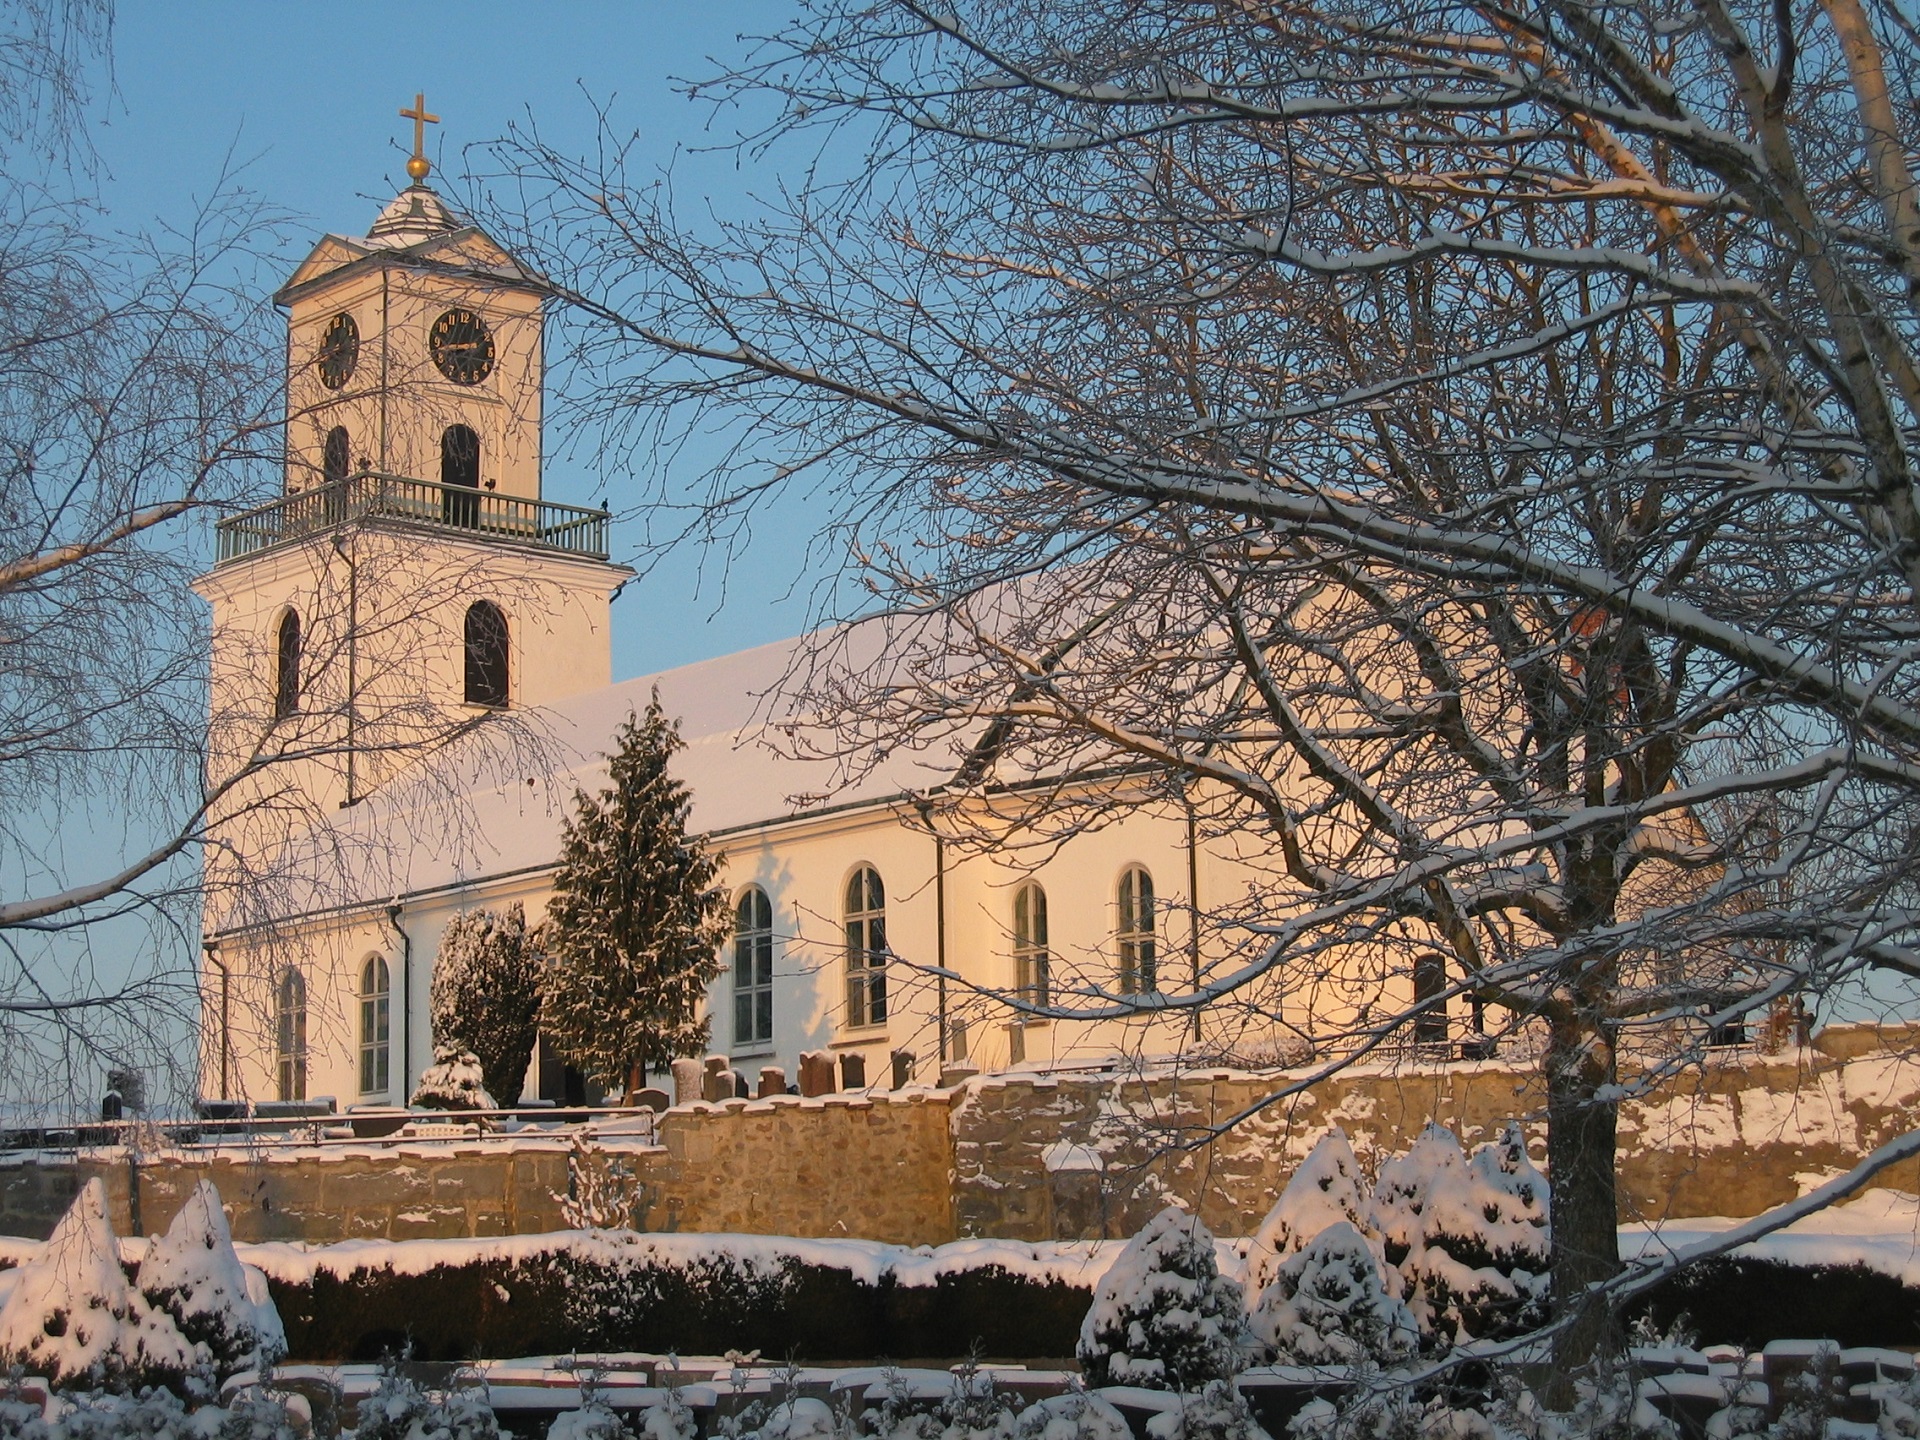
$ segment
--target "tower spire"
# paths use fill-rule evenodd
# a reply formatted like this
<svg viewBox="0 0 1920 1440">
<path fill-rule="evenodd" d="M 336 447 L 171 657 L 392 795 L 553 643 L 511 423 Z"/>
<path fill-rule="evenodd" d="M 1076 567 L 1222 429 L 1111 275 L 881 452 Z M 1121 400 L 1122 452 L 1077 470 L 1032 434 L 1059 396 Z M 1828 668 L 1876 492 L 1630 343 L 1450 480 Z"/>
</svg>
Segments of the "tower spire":
<svg viewBox="0 0 1920 1440">
<path fill-rule="evenodd" d="M 424 126 L 429 123 L 439 123 L 441 117 L 426 112 L 424 105 L 424 92 L 417 92 L 413 109 L 402 108 L 398 113 L 401 117 L 412 119 L 414 123 L 414 152 L 406 164 L 406 170 L 411 179 L 417 183 L 423 183 L 430 172 L 431 163 L 424 154 Z"/>
</svg>

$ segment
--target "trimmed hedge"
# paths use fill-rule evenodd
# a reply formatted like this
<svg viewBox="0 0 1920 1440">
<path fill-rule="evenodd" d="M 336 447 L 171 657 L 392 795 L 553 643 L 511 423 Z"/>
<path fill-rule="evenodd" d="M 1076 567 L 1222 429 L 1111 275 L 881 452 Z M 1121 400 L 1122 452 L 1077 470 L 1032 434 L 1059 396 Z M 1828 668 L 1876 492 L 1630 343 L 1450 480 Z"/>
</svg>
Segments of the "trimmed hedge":
<svg viewBox="0 0 1920 1440">
<path fill-rule="evenodd" d="M 1092 1290 L 1063 1280 L 1021 1275 L 985 1259 L 977 1268 L 943 1273 L 934 1285 L 904 1285 L 886 1268 L 872 1284 L 848 1269 L 791 1256 L 750 1266 L 720 1251 L 677 1261 L 619 1256 L 560 1244 L 520 1259 L 471 1259 L 412 1275 L 369 1264 L 342 1274 L 323 1268 L 302 1282 L 268 1277 L 295 1362 L 372 1361 L 409 1343 L 419 1361 L 447 1361 L 603 1350 L 720 1354 L 733 1349 L 814 1363 L 955 1359 L 977 1349 L 991 1360 L 1061 1362 L 1072 1355 Z M 1670 1277 L 1629 1306 L 1625 1320 L 1647 1317 L 1663 1332 L 1679 1320 L 1705 1344 L 1727 1343 L 1756 1349 L 1775 1339 L 1825 1338 L 1846 1346 L 1920 1347 L 1920 1289 L 1866 1265 L 1798 1266 L 1775 1260 L 1718 1257 Z M 0 1254 L 0 1268 L 19 1257 Z"/>
<path fill-rule="evenodd" d="M 940 1275 L 937 1285 L 903 1285 L 888 1271 L 873 1284 L 849 1270 L 790 1257 L 754 1267 L 721 1253 L 679 1262 L 607 1257 L 558 1248 L 519 1260 L 490 1259 L 443 1266 L 418 1275 L 364 1267 L 341 1276 L 322 1269 L 309 1283 L 271 1282 L 294 1359 L 315 1362 L 377 1359 L 409 1342 L 417 1359 L 446 1361 L 597 1350 L 720 1354 L 732 1348 L 811 1363 L 955 1358 L 977 1348 L 992 1359 L 1030 1361 L 1071 1357 L 1091 1292 L 1077 1285 L 1015 1274 L 996 1264 Z M 1756 1348 L 1778 1338 L 1830 1338 L 1844 1345 L 1920 1345 L 1920 1291 L 1864 1266 L 1801 1268 L 1774 1261 L 1721 1258 L 1671 1278 L 1636 1302 L 1626 1318 L 1647 1314 L 1663 1329 L 1682 1318 L 1703 1344 L 1734 1343 Z"/>
<path fill-rule="evenodd" d="M 1844 1346 L 1920 1347 L 1920 1289 L 1865 1265 L 1802 1267 L 1776 1261 L 1722 1256 L 1696 1264 L 1667 1278 L 1628 1308 L 1628 1319 L 1647 1315 L 1663 1333 L 1678 1320 L 1699 1335 L 1700 1344 L 1733 1344 L 1756 1350 L 1774 1339 L 1830 1339 Z"/>
<path fill-rule="evenodd" d="M 581 1351 L 635 1351 L 719 1354 L 733 1348 L 812 1363 L 963 1356 L 977 1345 L 992 1359 L 1070 1357 L 1090 1293 L 1081 1287 L 1019 1276 L 997 1266 L 944 1275 L 932 1286 L 903 1286 L 889 1273 L 873 1285 L 847 1270 L 787 1258 L 769 1270 L 740 1266 L 726 1257 L 705 1257 L 685 1267 L 654 1262 L 608 1264 L 562 1250 L 524 1261 L 486 1260 L 414 1274 L 362 1267 L 343 1276 L 320 1270 L 310 1283 L 270 1282 L 295 1361 L 373 1360 L 409 1342 L 417 1359 L 450 1361 Z"/>
</svg>

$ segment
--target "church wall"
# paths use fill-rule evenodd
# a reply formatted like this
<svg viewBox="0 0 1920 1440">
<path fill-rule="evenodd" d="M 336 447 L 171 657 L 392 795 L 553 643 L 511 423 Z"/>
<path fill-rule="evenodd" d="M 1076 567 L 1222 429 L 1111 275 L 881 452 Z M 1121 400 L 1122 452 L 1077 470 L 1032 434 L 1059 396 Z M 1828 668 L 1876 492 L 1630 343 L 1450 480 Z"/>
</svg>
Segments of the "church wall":
<svg viewBox="0 0 1920 1440">
<path fill-rule="evenodd" d="M 931 982 L 900 965 L 888 967 L 886 1024 L 848 1028 L 842 917 L 845 890 L 857 867 L 869 863 L 879 871 L 885 891 L 887 940 L 894 953 L 929 962 L 937 949 L 932 841 L 907 829 L 888 810 L 878 809 L 802 825 L 789 831 L 724 837 L 715 842 L 725 855 L 724 880 L 730 898 L 750 883 L 766 889 L 775 912 L 775 1009 L 773 1046 L 739 1052 L 751 1083 L 760 1064 L 781 1064 L 791 1082 L 797 1079 L 800 1054 L 813 1049 L 862 1056 L 869 1083 L 888 1080 L 894 1048 L 914 1051 L 924 1078 L 937 1070 L 935 994 Z M 733 1054 L 731 975 L 723 974 L 710 994 L 715 1050 Z"/>
<path fill-rule="evenodd" d="M 893 1052 L 912 1052 L 915 1080 L 929 1084 L 940 1075 L 937 983 L 905 962 L 888 967 L 889 1017 L 885 1026 L 847 1029 L 842 903 L 848 879 L 859 863 L 875 864 L 886 887 L 889 944 L 904 960 L 931 967 L 939 956 L 933 841 L 884 806 L 716 839 L 724 858 L 720 882 L 731 904 L 749 883 L 766 889 L 774 910 L 775 1018 L 771 1044 L 741 1044 L 734 1033 L 732 950 L 727 946 L 709 1000 L 712 1051 L 727 1056 L 756 1089 L 761 1066 L 777 1065 L 796 1083 L 802 1053 L 815 1050 L 862 1056 L 868 1083 L 891 1084 Z M 1157 1020 L 1042 1023 L 1013 1031 L 1007 1006 L 974 988 L 1004 990 L 1014 983 L 1010 937 L 1013 891 L 1026 874 L 998 856 L 967 855 L 947 848 L 947 966 L 961 978 L 948 984 L 949 1019 L 966 1025 L 967 1065 L 990 1071 L 1022 1062 L 1051 1065 L 1177 1053 L 1191 1041 L 1191 1017 L 1181 1011 Z M 315 1023 L 308 1094 L 333 1094 L 342 1106 L 387 1098 L 357 1094 L 353 980 L 368 952 L 387 954 L 394 981 L 392 1056 L 395 1104 L 433 1057 L 428 994 L 444 926 L 459 911 L 523 903 L 531 924 L 542 920 L 552 875 L 544 873 L 494 880 L 404 902 L 402 920 L 413 943 L 411 1001 L 401 1004 L 402 955 L 384 918 L 289 939 L 312 952 L 304 964 L 316 993 L 329 989 L 326 1036 Z M 1091 983 L 1113 988 L 1115 891 L 1121 870 L 1133 862 L 1149 866 L 1160 905 L 1160 971 L 1165 988 L 1178 993 L 1190 984 L 1184 820 L 1139 809 L 1099 831 L 1079 836 L 1032 874 L 1047 889 L 1056 991 Z M 1253 875 L 1243 865 L 1202 849 L 1202 905 Z M 248 1072 L 254 1098 L 274 1094 L 268 1057 Z M 412 1062 L 406 1086 L 399 1079 L 404 1050 Z M 403 1017 L 412 1024 L 409 1046 L 398 1033 Z"/>
</svg>

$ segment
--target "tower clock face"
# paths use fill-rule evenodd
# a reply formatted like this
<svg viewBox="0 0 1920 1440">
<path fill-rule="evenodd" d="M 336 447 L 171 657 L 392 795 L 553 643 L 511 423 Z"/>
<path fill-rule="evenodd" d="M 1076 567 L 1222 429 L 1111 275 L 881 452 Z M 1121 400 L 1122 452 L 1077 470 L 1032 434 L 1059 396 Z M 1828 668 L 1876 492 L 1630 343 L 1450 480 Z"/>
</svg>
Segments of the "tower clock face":
<svg viewBox="0 0 1920 1440">
<path fill-rule="evenodd" d="M 486 379 L 493 369 L 495 358 L 494 340 L 483 320 L 472 311 L 457 307 L 442 314 L 432 327 L 429 343 L 433 360 L 443 375 L 456 383 L 468 385 L 476 384 Z"/>
<path fill-rule="evenodd" d="M 325 330 L 315 359 L 321 381 L 326 388 L 336 390 L 343 388 L 356 369 L 359 344 L 357 325 L 350 314 L 340 313 L 334 317 Z"/>
</svg>

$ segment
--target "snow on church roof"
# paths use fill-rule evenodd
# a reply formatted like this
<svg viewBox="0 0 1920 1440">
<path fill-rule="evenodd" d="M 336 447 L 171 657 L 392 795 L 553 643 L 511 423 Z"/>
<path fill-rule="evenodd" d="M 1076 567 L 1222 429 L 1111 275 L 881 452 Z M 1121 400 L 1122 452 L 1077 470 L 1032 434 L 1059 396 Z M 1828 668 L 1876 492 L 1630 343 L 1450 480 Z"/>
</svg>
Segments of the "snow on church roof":
<svg viewBox="0 0 1920 1440">
<path fill-rule="evenodd" d="M 517 763 L 505 774 L 498 748 L 481 733 L 340 815 L 309 841 L 315 854 L 329 857 L 288 906 L 291 914 L 361 904 L 545 868 L 559 857 L 562 817 L 572 813 L 575 791 L 597 792 L 606 785 L 606 753 L 626 716 L 643 714 L 656 686 L 666 715 L 678 721 L 685 746 L 670 767 L 692 792 L 691 830 L 704 835 L 887 800 L 951 780 L 959 752 L 949 744 L 916 752 L 900 748 L 850 781 L 834 759 L 796 758 L 777 730 L 796 718 L 778 693 L 780 681 L 817 635 L 792 638 L 640 677 L 520 714 L 537 736 L 541 763 Z M 852 658 L 881 658 L 882 628 L 857 625 L 842 633 Z M 322 883 L 344 855 L 347 874 Z"/>
</svg>

